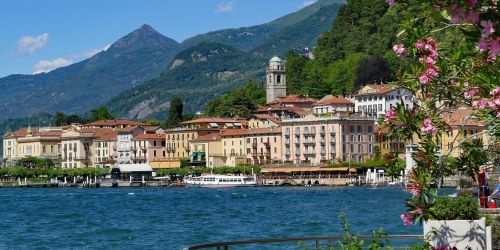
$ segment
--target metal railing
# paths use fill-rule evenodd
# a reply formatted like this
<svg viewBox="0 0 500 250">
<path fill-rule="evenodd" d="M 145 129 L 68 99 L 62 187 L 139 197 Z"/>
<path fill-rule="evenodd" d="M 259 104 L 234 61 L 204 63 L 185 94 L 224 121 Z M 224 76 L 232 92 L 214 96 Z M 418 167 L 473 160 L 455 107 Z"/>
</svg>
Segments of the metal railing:
<svg viewBox="0 0 500 250">
<path fill-rule="evenodd" d="M 313 237 L 295 237 L 283 238 L 261 239 L 244 240 L 223 242 L 208 243 L 190 246 L 182 249 L 185 250 L 208 249 L 214 248 L 218 250 L 222 249 L 227 250 L 231 246 L 254 245 L 259 245 L 282 243 L 288 243 L 295 242 L 299 243 L 312 242 L 315 244 L 315 249 L 333 249 L 338 247 L 338 242 L 336 245 L 335 241 L 339 242 L 344 240 L 344 236 L 315 236 Z M 383 240 L 419 240 L 423 239 L 423 235 L 383 235 L 378 237 L 370 236 L 355 236 L 359 240 L 372 240 L 376 239 Z M 408 249 L 410 246 L 404 246 L 394 249 Z M 300 249 L 300 245 L 296 248 Z"/>
</svg>

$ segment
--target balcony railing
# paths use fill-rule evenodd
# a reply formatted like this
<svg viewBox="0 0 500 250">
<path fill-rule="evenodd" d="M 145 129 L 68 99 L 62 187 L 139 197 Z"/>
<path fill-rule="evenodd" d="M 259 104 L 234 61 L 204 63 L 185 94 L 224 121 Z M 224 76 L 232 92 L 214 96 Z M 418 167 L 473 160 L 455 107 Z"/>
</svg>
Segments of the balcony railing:
<svg viewBox="0 0 500 250">
<path fill-rule="evenodd" d="M 183 250 L 213 249 L 229 249 L 230 246 L 248 246 L 250 245 L 257 248 L 265 248 L 265 245 L 273 244 L 275 246 L 278 244 L 286 244 L 287 246 L 283 245 L 282 249 L 296 248 L 298 244 L 304 245 L 303 249 L 341 249 L 340 243 L 345 240 L 344 236 L 316 236 L 314 237 L 295 237 L 283 238 L 263 239 L 259 239 L 235 241 L 208 243 L 191 246 L 184 248 Z M 399 242 L 398 249 L 406 249 L 415 244 L 420 243 L 423 238 L 423 235 L 383 235 L 379 236 L 356 236 L 357 239 L 365 241 L 376 240 L 375 237 L 380 240 L 400 240 L 405 242 Z"/>
</svg>

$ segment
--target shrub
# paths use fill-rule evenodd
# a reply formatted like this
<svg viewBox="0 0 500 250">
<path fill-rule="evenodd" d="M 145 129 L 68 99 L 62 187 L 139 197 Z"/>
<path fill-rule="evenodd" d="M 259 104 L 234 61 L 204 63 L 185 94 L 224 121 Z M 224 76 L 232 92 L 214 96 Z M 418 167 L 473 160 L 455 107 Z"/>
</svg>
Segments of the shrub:
<svg viewBox="0 0 500 250">
<path fill-rule="evenodd" d="M 476 220 L 480 218 L 479 207 L 478 202 L 473 198 L 463 196 L 459 196 L 454 198 L 448 197 L 440 197 L 436 198 L 435 202 L 430 211 L 432 219 L 439 220 Z"/>
</svg>

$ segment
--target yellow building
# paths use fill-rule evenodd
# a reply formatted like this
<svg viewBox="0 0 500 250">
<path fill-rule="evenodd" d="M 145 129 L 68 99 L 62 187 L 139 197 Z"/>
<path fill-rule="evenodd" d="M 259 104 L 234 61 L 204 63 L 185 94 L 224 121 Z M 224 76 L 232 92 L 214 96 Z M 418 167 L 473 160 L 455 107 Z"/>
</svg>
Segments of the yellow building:
<svg viewBox="0 0 500 250">
<path fill-rule="evenodd" d="M 4 156 L 4 161 L 9 165 L 14 165 L 20 159 L 26 157 L 32 157 L 47 158 L 53 160 L 56 166 L 60 166 L 61 142 L 62 127 L 33 128 L 29 127 L 15 131 L 4 136 L 4 152 L 8 152 Z"/>
<path fill-rule="evenodd" d="M 247 162 L 246 158 L 247 150 L 246 129 L 230 129 L 224 131 L 221 133 L 222 149 L 222 154 L 225 159 L 225 166 L 234 166 L 248 163 Z"/>
<path fill-rule="evenodd" d="M 192 165 L 203 165 L 207 167 L 219 167 L 225 165 L 225 159 L 222 153 L 222 143 L 220 133 L 211 133 L 197 138 L 191 141 L 190 145 L 191 149 L 191 161 Z"/>
<path fill-rule="evenodd" d="M 166 158 L 162 160 L 164 167 L 180 167 L 180 161 L 183 160 L 189 161 L 191 157 L 191 151 L 190 142 L 198 137 L 213 133 L 217 133 L 223 129 L 227 129 L 247 127 L 249 123 L 245 120 L 240 120 L 217 118 L 210 118 L 206 117 L 180 123 L 182 124 L 178 127 L 165 130 L 166 138 Z"/>
<path fill-rule="evenodd" d="M 452 110 L 443 114 L 442 117 L 443 121 L 452 127 L 448 133 L 442 134 L 441 143 L 441 155 L 448 155 L 453 157 L 457 157 L 461 154 L 460 144 L 464 141 L 470 141 L 474 139 L 482 139 L 485 146 L 488 146 L 488 137 L 487 133 L 484 133 L 486 128 L 480 119 L 474 116 L 472 110 L 463 108 Z"/>
</svg>

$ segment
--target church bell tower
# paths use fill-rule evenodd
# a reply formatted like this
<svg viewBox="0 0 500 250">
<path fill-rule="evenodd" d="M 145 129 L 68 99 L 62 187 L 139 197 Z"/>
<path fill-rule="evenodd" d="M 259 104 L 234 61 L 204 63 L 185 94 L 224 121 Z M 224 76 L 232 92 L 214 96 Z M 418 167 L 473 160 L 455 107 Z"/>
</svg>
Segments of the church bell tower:
<svg viewBox="0 0 500 250">
<path fill-rule="evenodd" d="M 286 72 L 285 61 L 281 60 L 279 57 L 275 56 L 269 62 L 266 72 L 266 102 L 268 103 L 280 97 L 286 96 Z"/>
</svg>

